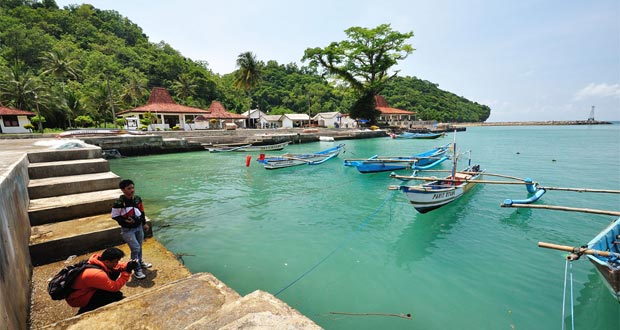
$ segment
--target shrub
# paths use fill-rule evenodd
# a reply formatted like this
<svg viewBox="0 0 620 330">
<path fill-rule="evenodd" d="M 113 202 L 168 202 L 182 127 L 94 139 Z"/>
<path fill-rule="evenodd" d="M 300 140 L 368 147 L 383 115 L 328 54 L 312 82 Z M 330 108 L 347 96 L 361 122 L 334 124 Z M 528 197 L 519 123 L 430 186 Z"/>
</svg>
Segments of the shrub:
<svg viewBox="0 0 620 330">
<path fill-rule="evenodd" d="M 33 130 L 35 128 L 34 125 L 30 124 L 25 124 L 24 127 L 26 129 Z"/>
<path fill-rule="evenodd" d="M 148 130 L 148 126 L 144 125 L 142 126 L 141 126 L 138 128 L 142 131 L 146 131 Z"/>
<path fill-rule="evenodd" d="M 93 126 L 94 122 L 92 118 L 91 117 L 87 115 L 82 115 L 84 116 L 79 116 L 75 118 L 74 122 L 75 122 L 77 126 L 82 127 L 88 127 Z"/>
<path fill-rule="evenodd" d="M 181 128 L 177 125 L 176 125 L 172 127 L 172 130 L 178 130 Z"/>
</svg>

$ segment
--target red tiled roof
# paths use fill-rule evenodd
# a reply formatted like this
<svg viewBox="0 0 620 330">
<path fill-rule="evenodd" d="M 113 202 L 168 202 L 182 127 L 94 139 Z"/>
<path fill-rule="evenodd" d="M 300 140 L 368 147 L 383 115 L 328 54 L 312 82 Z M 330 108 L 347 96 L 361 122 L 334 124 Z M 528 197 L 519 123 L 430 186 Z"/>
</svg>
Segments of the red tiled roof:
<svg viewBox="0 0 620 330">
<path fill-rule="evenodd" d="M 166 89 L 161 87 L 155 87 L 151 92 L 147 104 L 133 109 L 125 110 L 118 113 L 119 115 L 127 113 L 136 112 L 147 113 L 145 112 L 168 113 L 173 113 L 177 114 L 181 113 L 202 114 L 208 114 L 207 110 L 181 105 L 177 104 L 172 98 Z"/>
<path fill-rule="evenodd" d="M 36 115 L 36 113 L 29 111 L 22 110 L 11 108 L 5 107 L 1 105 L 0 106 L 0 115 L 21 115 L 32 116 Z"/>
<path fill-rule="evenodd" d="M 209 113 L 200 116 L 195 119 L 199 121 L 201 120 L 216 119 L 245 119 L 248 117 L 246 116 L 226 111 L 223 105 L 218 101 L 213 101 L 210 106 L 208 110 Z"/>
<path fill-rule="evenodd" d="M 385 99 L 382 95 L 376 95 L 375 97 L 376 109 L 380 111 L 383 114 L 393 114 L 412 115 L 416 113 L 414 112 L 408 111 L 390 107 Z"/>
</svg>

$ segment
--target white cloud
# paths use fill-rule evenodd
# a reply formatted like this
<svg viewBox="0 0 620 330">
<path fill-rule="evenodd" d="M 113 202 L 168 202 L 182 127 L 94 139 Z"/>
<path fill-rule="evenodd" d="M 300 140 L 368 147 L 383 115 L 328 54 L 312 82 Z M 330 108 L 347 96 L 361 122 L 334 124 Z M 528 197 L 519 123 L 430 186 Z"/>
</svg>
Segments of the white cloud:
<svg viewBox="0 0 620 330">
<path fill-rule="evenodd" d="M 591 97 L 602 97 L 613 96 L 620 97 L 620 84 L 609 85 L 605 83 L 599 84 L 590 83 L 590 84 L 578 91 L 574 96 L 574 100 L 582 100 Z"/>
</svg>

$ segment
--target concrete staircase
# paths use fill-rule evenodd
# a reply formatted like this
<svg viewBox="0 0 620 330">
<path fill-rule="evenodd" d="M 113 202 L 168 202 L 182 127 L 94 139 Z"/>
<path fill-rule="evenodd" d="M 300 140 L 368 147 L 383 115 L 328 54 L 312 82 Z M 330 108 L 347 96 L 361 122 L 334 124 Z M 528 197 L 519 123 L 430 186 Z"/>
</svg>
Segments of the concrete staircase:
<svg viewBox="0 0 620 330">
<path fill-rule="evenodd" d="M 101 157 L 101 148 L 83 148 L 77 149 L 58 150 L 29 153 L 28 157 L 30 164 L 28 170 L 30 180 L 28 188 L 30 203 L 28 212 L 32 229 L 30 244 L 30 252 L 33 265 L 37 266 L 49 262 L 65 259 L 69 256 L 97 250 L 122 243 L 119 226 L 109 215 L 113 201 L 121 194 L 118 185 L 120 178 L 110 171 L 109 163 Z"/>
<path fill-rule="evenodd" d="M 28 153 L 30 182 L 28 188 L 30 200 L 28 213 L 32 229 L 29 246 L 32 263 L 36 266 L 33 272 L 33 293 L 31 313 L 49 314 L 46 318 L 35 314 L 31 318 L 36 328 L 53 329 L 237 329 L 292 329 L 317 330 L 319 326 L 272 295 L 258 290 L 243 297 L 209 273 L 190 274 L 169 251 L 157 254 L 159 244 L 154 240 L 145 241 L 144 249 L 154 267 L 146 271 L 147 278 L 142 280 L 133 279 L 123 289 L 126 299 L 81 315 L 71 317 L 75 312 L 63 301 L 51 301 L 46 291 L 47 280 L 68 263 L 63 260 L 72 255 L 79 255 L 75 260 L 88 259 L 88 254 L 110 246 L 118 246 L 127 249 L 121 238 L 119 225 L 109 217 L 112 203 L 121 193 L 117 186 L 121 178 L 111 172 L 107 161 L 101 159 L 102 152 L 100 148 L 60 150 Z"/>
</svg>

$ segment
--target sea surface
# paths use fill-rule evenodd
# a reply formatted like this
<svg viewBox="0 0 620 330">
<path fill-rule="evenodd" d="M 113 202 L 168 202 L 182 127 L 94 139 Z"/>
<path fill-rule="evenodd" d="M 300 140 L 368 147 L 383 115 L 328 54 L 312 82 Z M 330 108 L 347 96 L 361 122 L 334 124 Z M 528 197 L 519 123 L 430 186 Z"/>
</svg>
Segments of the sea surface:
<svg viewBox="0 0 620 330">
<path fill-rule="evenodd" d="M 417 213 L 402 192 L 386 189 L 390 184 L 400 184 L 386 173 L 360 174 L 355 168 L 343 166 L 342 159 L 370 157 L 375 154 L 397 156 L 417 153 L 454 141 L 453 132 L 434 140 L 407 140 L 384 138 L 336 141 L 346 144 L 346 153 L 321 165 L 266 170 L 255 161 L 259 153 L 222 153 L 194 152 L 110 160 L 113 173 L 135 180 L 137 193 L 144 198 L 147 214 L 153 220 L 155 237 L 174 253 L 180 255 L 191 272 L 210 272 L 242 295 L 258 289 L 270 292 L 326 329 L 561 329 L 564 321 L 569 330 L 574 319 L 575 329 L 620 330 L 620 303 L 610 295 L 592 264 L 584 257 L 566 266 L 565 252 L 537 247 L 538 241 L 575 246 L 584 245 L 615 218 L 611 216 L 537 209 L 500 208 L 501 201 L 528 197 L 522 185 L 480 185 L 455 202 L 426 214 Z M 620 125 L 575 126 L 470 127 L 456 135 L 458 152 L 471 151 L 471 160 L 491 173 L 531 178 L 545 187 L 595 188 L 620 190 Z M 566 206 L 620 211 L 620 195 L 553 191 L 548 191 L 537 204 Z M 332 141 L 290 145 L 285 150 L 269 154 L 314 152 L 335 146 Z M 567 295 L 563 320 L 562 303 L 567 267 Z M 445 162 L 439 168 L 448 170 L 452 164 Z M 250 167 L 246 167 L 246 156 L 252 156 Z M 466 156 L 456 168 L 466 167 Z M 572 284 L 573 298 L 568 295 Z"/>
</svg>

